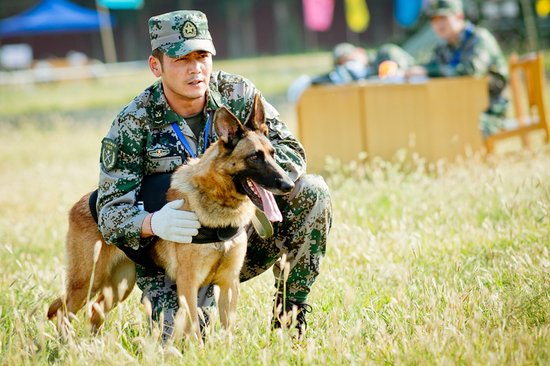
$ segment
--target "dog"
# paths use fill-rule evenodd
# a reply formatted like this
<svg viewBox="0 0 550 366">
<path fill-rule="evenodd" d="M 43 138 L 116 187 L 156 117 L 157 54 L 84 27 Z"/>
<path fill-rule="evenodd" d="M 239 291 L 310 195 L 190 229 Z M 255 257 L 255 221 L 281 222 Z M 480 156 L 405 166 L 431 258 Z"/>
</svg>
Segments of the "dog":
<svg viewBox="0 0 550 366">
<path fill-rule="evenodd" d="M 218 109 L 214 115 L 213 124 L 219 139 L 208 148 L 200 159 L 192 159 L 188 164 L 180 166 L 172 175 L 169 189 L 166 194 L 167 201 L 183 199 L 185 203 L 181 209 L 194 211 L 203 227 L 218 228 L 234 227 L 242 228 L 250 224 L 257 206 L 264 210 L 269 218 L 275 221 L 282 220 L 272 194 L 286 194 L 292 190 L 294 183 L 275 161 L 273 147 L 267 138 L 268 129 L 260 96 L 256 95 L 246 128 L 225 106 Z M 120 249 L 105 242 L 91 213 L 88 193 L 73 206 L 69 214 L 69 225 L 66 243 L 68 262 L 66 277 L 66 293 L 52 302 L 47 313 L 49 319 L 63 320 L 70 314 L 75 314 L 84 306 L 88 299 L 99 293 L 89 315 L 93 330 L 97 330 L 101 325 L 105 314 L 129 296 L 136 282 L 135 263 Z M 246 230 L 241 230 L 236 237 L 207 244 L 184 244 L 171 242 L 158 238 L 147 251 L 151 260 L 176 282 L 179 308 L 176 318 L 183 317 L 183 333 L 186 337 L 194 336 L 201 341 L 197 303 L 198 290 L 201 286 L 212 283 L 220 288 L 218 304 L 221 325 L 230 331 L 234 324 L 239 287 L 239 276 L 246 252 L 247 242 Z"/>
</svg>

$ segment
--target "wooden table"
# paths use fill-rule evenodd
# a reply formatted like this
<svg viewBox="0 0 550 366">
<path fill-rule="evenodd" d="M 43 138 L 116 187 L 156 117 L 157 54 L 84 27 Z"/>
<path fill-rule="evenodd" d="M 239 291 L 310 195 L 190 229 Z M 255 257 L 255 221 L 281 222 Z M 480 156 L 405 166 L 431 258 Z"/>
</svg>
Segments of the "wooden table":
<svg viewBox="0 0 550 366">
<path fill-rule="evenodd" d="M 398 150 L 405 148 L 412 152 L 416 152 L 429 161 L 435 161 L 439 159 L 453 159 L 469 150 L 476 151 L 483 147 L 482 135 L 479 127 L 479 115 L 488 107 L 488 87 L 486 78 L 461 77 L 432 79 L 417 83 L 397 83 L 366 82 L 343 85 L 328 85 L 311 87 L 303 93 L 297 105 L 298 121 L 298 135 L 306 150 L 309 171 L 319 171 L 323 168 L 326 156 L 333 156 L 345 163 L 357 159 L 359 152 L 365 152 L 371 157 L 377 156 L 390 161 Z"/>
</svg>

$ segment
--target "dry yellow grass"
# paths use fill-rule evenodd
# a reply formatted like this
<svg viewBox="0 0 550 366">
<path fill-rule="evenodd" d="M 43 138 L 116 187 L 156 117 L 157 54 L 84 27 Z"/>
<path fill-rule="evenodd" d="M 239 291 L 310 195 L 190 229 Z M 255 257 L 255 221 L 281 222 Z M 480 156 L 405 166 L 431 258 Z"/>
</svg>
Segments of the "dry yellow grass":
<svg viewBox="0 0 550 366">
<path fill-rule="evenodd" d="M 62 291 L 64 271 L 64 238 L 67 227 L 66 214 L 73 202 L 97 185 L 99 144 L 118 108 L 148 83 L 140 78 L 103 84 L 76 84 L 15 91 L 6 99 L 6 90 L 0 90 L 0 250 L 0 365 L 49 364 L 80 365 L 226 364 L 231 365 L 328 365 L 399 364 L 422 365 L 545 365 L 550 363 L 550 152 L 548 145 L 539 150 L 486 160 L 476 155 L 450 165 L 442 162 L 430 165 L 402 150 L 392 162 L 359 160 L 345 166 L 329 160 L 326 177 L 333 194 L 334 223 L 321 273 L 309 299 L 315 311 L 307 318 L 310 326 L 306 340 L 298 343 L 280 332 L 270 333 L 268 323 L 273 289 L 271 272 L 243 284 L 237 326 L 232 337 L 222 333 L 217 323 L 203 350 L 192 344 L 163 346 L 156 333 L 149 333 L 144 309 L 139 302 L 139 290 L 108 316 L 104 331 L 98 336 L 91 335 L 83 313 L 73 322 L 74 337 L 65 342 L 58 337 L 54 324 L 44 319 L 48 303 Z M 293 109 L 282 109 L 290 121 Z M 258 83 L 261 89 L 270 81 L 266 79 Z M 235 68 L 250 65 L 246 62 L 235 64 Z M 65 112 L 52 113 L 57 108 Z"/>
<path fill-rule="evenodd" d="M 299 343 L 282 334 L 268 331 L 273 277 L 269 272 L 243 285 L 237 325 L 233 338 L 223 333 L 217 324 L 204 349 L 191 344 L 184 346 L 163 346 L 155 333 L 150 334 L 137 289 L 129 300 L 110 314 L 103 333 L 92 337 L 82 313 L 74 323 L 74 337 L 65 342 L 58 338 L 54 324 L 45 319 L 46 304 L 62 290 L 66 212 L 73 202 L 96 184 L 98 172 L 98 146 L 108 124 L 94 122 L 95 116 L 73 120 L 74 116 L 1 127 L 0 162 L 0 287 L 0 365 L 61 363 L 70 365 L 157 364 L 352 364 L 547 364 L 550 360 L 550 253 L 550 153 L 548 149 L 485 162 L 475 157 L 452 165 L 423 166 L 423 161 L 396 156 L 395 162 L 358 162 L 346 167 L 329 167 L 328 180 L 333 193 L 335 220 L 322 273 L 309 299 L 315 311 L 310 315 L 308 337 Z"/>
</svg>

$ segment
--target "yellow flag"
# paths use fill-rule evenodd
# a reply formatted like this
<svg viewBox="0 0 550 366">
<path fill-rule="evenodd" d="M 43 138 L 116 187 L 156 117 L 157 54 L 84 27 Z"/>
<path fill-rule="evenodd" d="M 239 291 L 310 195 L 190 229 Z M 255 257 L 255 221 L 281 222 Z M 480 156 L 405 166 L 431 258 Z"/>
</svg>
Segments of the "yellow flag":
<svg viewBox="0 0 550 366">
<path fill-rule="evenodd" d="M 536 3 L 536 11 L 538 16 L 541 17 L 547 17 L 550 13 L 550 0 L 538 0 Z"/>
<path fill-rule="evenodd" d="M 346 0 L 345 3 L 346 20 L 349 28 L 354 32 L 358 33 L 362 32 L 366 30 L 369 24 L 370 18 L 370 14 L 365 0 Z"/>
</svg>

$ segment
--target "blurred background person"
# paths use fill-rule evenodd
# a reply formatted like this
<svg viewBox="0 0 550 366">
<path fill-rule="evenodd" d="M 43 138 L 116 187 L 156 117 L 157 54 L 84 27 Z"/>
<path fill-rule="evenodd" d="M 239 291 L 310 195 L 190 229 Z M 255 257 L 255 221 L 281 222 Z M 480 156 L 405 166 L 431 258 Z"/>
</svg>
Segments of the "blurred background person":
<svg viewBox="0 0 550 366">
<path fill-rule="evenodd" d="M 339 43 L 332 49 L 332 54 L 334 69 L 325 74 L 312 78 L 311 84 L 341 84 L 366 78 L 368 71 L 369 58 L 365 49 L 354 45 L 350 43 Z"/>
<path fill-rule="evenodd" d="M 336 45 L 332 51 L 332 55 L 334 68 L 327 73 L 313 77 L 306 75 L 302 75 L 291 84 L 288 90 L 288 99 L 292 102 L 296 102 L 303 91 L 312 85 L 331 84 L 342 84 L 382 76 L 386 77 L 395 76 L 403 76 L 406 70 L 413 66 L 415 62 L 414 58 L 399 46 L 390 43 L 382 45 L 378 50 L 368 50 L 350 43 L 344 42 Z M 384 75 L 379 74 L 380 70 L 384 70 Z M 384 67 L 379 67 L 384 63 Z"/>
<path fill-rule="evenodd" d="M 414 58 L 399 46 L 390 43 L 382 45 L 378 50 L 367 50 L 349 43 L 340 43 L 334 47 L 333 52 L 334 69 L 327 74 L 321 75 L 312 79 L 312 84 L 326 84 L 326 83 L 339 84 L 381 76 L 379 74 L 380 65 L 386 61 L 392 61 L 396 68 L 392 69 L 394 74 L 403 74 L 405 70 L 414 65 Z"/>
<path fill-rule="evenodd" d="M 462 0 L 433 0 L 428 4 L 427 11 L 433 31 L 442 41 L 433 49 L 430 61 L 423 65 L 414 66 L 407 71 L 407 76 L 451 77 L 468 75 L 489 77 L 489 89 L 490 103 L 488 109 L 481 115 L 480 127 L 485 137 L 502 128 L 506 111 L 507 99 L 502 95 L 507 83 L 508 75 L 507 62 L 499 45 L 495 38 L 487 29 L 476 26 L 465 19 Z"/>
</svg>

